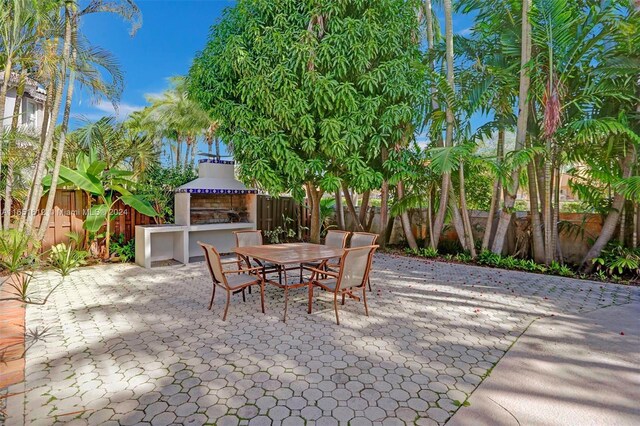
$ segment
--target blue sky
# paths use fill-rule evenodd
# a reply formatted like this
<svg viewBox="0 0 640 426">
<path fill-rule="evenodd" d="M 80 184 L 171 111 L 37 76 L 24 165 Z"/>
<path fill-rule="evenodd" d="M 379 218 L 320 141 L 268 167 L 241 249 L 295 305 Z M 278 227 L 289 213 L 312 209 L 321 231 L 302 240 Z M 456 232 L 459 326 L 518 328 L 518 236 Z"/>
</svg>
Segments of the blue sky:
<svg viewBox="0 0 640 426">
<path fill-rule="evenodd" d="M 83 32 L 91 43 L 107 49 L 118 59 L 125 76 L 125 85 L 118 111 L 118 118 L 124 118 L 128 113 L 146 106 L 145 95 L 159 94 L 168 87 L 168 77 L 186 74 L 197 51 L 204 47 L 211 27 L 221 15 L 224 8 L 234 6 L 234 0 L 137 0 L 136 3 L 142 11 L 142 26 L 133 38 L 129 34 L 130 25 L 117 16 L 103 13 L 85 17 L 81 23 Z M 95 120 L 103 116 L 116 115 L 112 105 L 105 101 L 97 101 L 84 91 L 75 96 L 73 108 L 74 121 L 71 125 L 76 126 L 81 122 L 81 118 Z M 454 31 L 463 34 L 469 31 L 472 22 L 469 16 L 456 16 L 454 20 Z"/>
</svg>

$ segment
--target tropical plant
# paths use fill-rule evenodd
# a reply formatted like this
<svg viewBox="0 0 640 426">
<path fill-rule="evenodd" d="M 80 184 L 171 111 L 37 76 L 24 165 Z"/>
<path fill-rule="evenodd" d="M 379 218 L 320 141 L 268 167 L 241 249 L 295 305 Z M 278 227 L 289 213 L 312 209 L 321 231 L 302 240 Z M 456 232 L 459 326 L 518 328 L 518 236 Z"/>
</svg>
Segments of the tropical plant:
<svg viewBox="0 0 640 426">
<path fill-rule="evenodd" d="M 85 259 L 87 258 L 89 253 L 86 251 L 79 249 L 82 243 L 82 235 L 75 233 L 69 233 L 67 235 L 69 239 L 69 244 L 61 243 L 55 245 L 50 248 L 47 262 L 49 266 L 63 277 L 70 275 L 74 271 L 86 263 Z"/>
<path fill-rule="evenodd" d="M 618 243 L 609 243 L 602 251 L 600 256 L 592 260 L 598 271 L 608 274 L 609 276 L 618 275 L 640 275 L 640 249 L 632 249 L 626 248 Z"/>
<path fill-rule="evenodd" d="M 125 241 L 125 235 L 121 233 L 116 239 L 112 241 L 111 246 L 111 250 L 120 261 L 125 262 L 132 262 L 135 258 L 135 239 L 130 239 L 129 241 Z"/>
<path fill-rule="evenodd" d="M 110 232 L 111 222 L 118 212 L 112 211 L 118 200 L 141 213 L 150 217 L 158 215 L 145 196 L 132 194 L 132 190 L 137 184 L 130 179 L 134 172 L 116 169 L 107 169 L 104 161 L 96 159 L 94 155 L 90 156 L 81 152 L 76 159 L 76 169 L 71 169 L 61 165 L 60 172 L 61 186 L 74 186 L 98 198 L 101 203 L 92 205 L 89 209 L 83 227 L 90 233 L 96 233 L 106 224 L 105 239 L 106 257 L 110 257 Z"/>
</svg>

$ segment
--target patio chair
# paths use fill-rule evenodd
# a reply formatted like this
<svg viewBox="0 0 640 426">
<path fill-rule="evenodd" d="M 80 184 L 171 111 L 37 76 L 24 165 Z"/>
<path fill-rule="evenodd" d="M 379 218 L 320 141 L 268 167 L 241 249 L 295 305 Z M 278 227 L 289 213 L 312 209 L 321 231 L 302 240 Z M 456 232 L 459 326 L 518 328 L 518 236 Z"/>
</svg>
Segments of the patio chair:
<svg viewBox="0 0 640 426">
<path fill-rule="evenodd" d="M 375 245 L 379 234 L 364 232 L 354 232 L 351 238 L 350 243 L 351 248 L 367 246 Z M 370 280 L 371 279 L 367 278 L 367 282 L 369 291 L 372 291 Z"/>
<path fill-rule="evenodd" d="M 368 279 L 372 262 L 373 254 L 378 247 L 377 245 L 366 246 L 346 249 L 341 259 L 341 267 L 338 273 L 333 272 L 322 269 L 312 268 L 312 277 L 308 284 L 309 290 L 308 312 L 312 314 L 313 296 L 313 291 L 314 287 L 319 287 L 334 294 L 334 307 L 337 325 L 340 324 L 339 320 L 338 305 L 337 301 L 338 295 L 342 295 L 342 304 L 344 305 L 346 296 L 358 300 L 360 298 L 353 293 L 357 291 L 362 291 L 362 298 L 364 303 L 365 313 L 368 317 L 368 308 L 366 298 L 366 283 Z M 320 278 L 325 275 L 327 278 Z"/>
<path fill-rule="evenodd" d="M 228 311 L 230 303 L 231 295 L 241 291 L 243 298 L 245 302 L 245 294 L 244 290 L 254 285 L 259 285 L 261 294 L 261 305 L 262 313 L 265 313 L 264 296 L 264 277 L 259 273 L 264 268 L 260 267 L 256 267 L 244 269 L 224 270 L 220 255 L 214 246 L 198 241 L 198 244 L 202 247 L 213 284 L 212 295 L 208 309 L 211 311 L 215 295 L 216 287 L 222 287 L 226 292 L 227 296 L 225 308 L 222 321 L 226 321 Z"/>
<path fill-rule="evenodd" d="M 347 237 L 352 233 L 348 231 L 336 230 L 328 230 L 325 237 L 325 241 L 324 245 L 328 247 L 337 248 L 346 248 Z M 302 283 L 303 268 L 309 270 L 312 268 L 319 269 L 317 268 L 325 267 L 327 263 L 325 260 L 321 262 L 314 262 L 304 263 L 300 265 L 300 279 Z"/>
<path fill-rule="evenodd" d="M 261 230 L 247 230 L 243 231 L 233 231 L 236 239 L 236 247 L 257 246 L 263 245 L 263 236 Z M 245 256 L 238 255 L 238 259 L 243 261 L 249 269 L 257 266 L 263 268 L 263 274 L 265 277 L 267 273 L 277 272 L 279 281 L 282 282 L 282 269 L 280 265 L 275 264 L 268 262 L 263 262 L 257 259 L 246 258 Z"/>
</svg>

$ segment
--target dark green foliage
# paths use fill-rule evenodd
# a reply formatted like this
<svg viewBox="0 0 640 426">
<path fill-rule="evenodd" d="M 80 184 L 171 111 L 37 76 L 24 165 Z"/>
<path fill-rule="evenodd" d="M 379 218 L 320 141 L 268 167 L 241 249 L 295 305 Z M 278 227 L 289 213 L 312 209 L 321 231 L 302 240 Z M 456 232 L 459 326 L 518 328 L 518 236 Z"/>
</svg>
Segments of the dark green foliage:
<svg viewBox="0 0 640 426">
<path fill-rule="evenodd" d="M 195 179 L 198 177 L 196 170 L 190 167 L 185 168 L 180 166 L 168 167 L 158 167 L 151 168 L 145 172 L 140 187 L 140 192 L 148 195 L 147 199 L 151 204 L 158 214 L 158 218 L 161 223 L 172 223 L 174 219 L 174 192 L 175 188 Z"/>
<path fill-rule="evenodd" d="M 440 255 L 439 254 L 437 250 L 430 247 L 425 247 L 427 248 L 420 248 L 416 250 L 413 250 L 409 248 L 406 248 L 405 251 L 408 255 L 409 254 L 422 257 L 431 258 L 436 258 Z"/>
<path fill-rule="evenodd" d="M 420 73 L 419 31 L 414 2 L 410 0 L 376 0 L 357 2 L 334 0 L 315 2 L 292 0 L 239 0 L 213 28 L 205 49 L 197 55 L 188 77 L 191 95 L 221 123 L 218 133 L 228 144 L 239 163 L 241 177 L 274 193 L 290 190 L 297 196 L 302 196 L 302 183 L 309 182 L 329 192 L 336 191 L 344 178 L 357 190 L 379 188 L 383 175 L 380 151 L 413 138 L 417 98 L 425 90 Z"/>
<path fill-rule="evenodd" d="M 611 276 L 636 276 L 640 275 L 640 248 L 632 249 L 623 247 L 620 243 L 617 242 L 608 244 L 599 257 L 592 260 L 599 272 L 603 272 Z"/>
<path fill-rule="evenodd" d="M 129 262 L 135 260 L 135 241 L 136 240 L 132 239 L 125 243 L 125 234 L 121 234 L 111 242 L 111 250 L 121 261 L 125 262 Z"/>
</svg>

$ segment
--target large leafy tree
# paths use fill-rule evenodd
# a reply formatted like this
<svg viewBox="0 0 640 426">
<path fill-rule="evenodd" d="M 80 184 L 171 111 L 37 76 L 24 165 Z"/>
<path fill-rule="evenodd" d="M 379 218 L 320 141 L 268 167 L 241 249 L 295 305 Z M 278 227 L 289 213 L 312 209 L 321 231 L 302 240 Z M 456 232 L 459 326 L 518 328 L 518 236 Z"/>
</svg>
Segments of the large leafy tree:
<svg viewBox="0 0 640 426">
<path fill-rule="evenodd" d="M 311 241 L 318 241 L 320 234 L 320 199 L 324 193 L 338 190 L 343 180 L 359 190 L 388 186 L 384 164 L 388 150 L 404 144 L 412 137 L 415 99 L 420 91 L 418 29 L 415 4 L 408 0 L 374 0 L 359 2 L 329 1 L 261 0 L 240 0 L 235 7 L 227 10 L 220 22 L 213 27 L 207 46 L 196 58 L 188 79 L 191 95 L 220 123 L 219 134 L 228 145 L 239 163 L 242 177 L 274 193 L 290 191 L 300 198 L 306 188 L 312 211 Z"/>
</svg>

